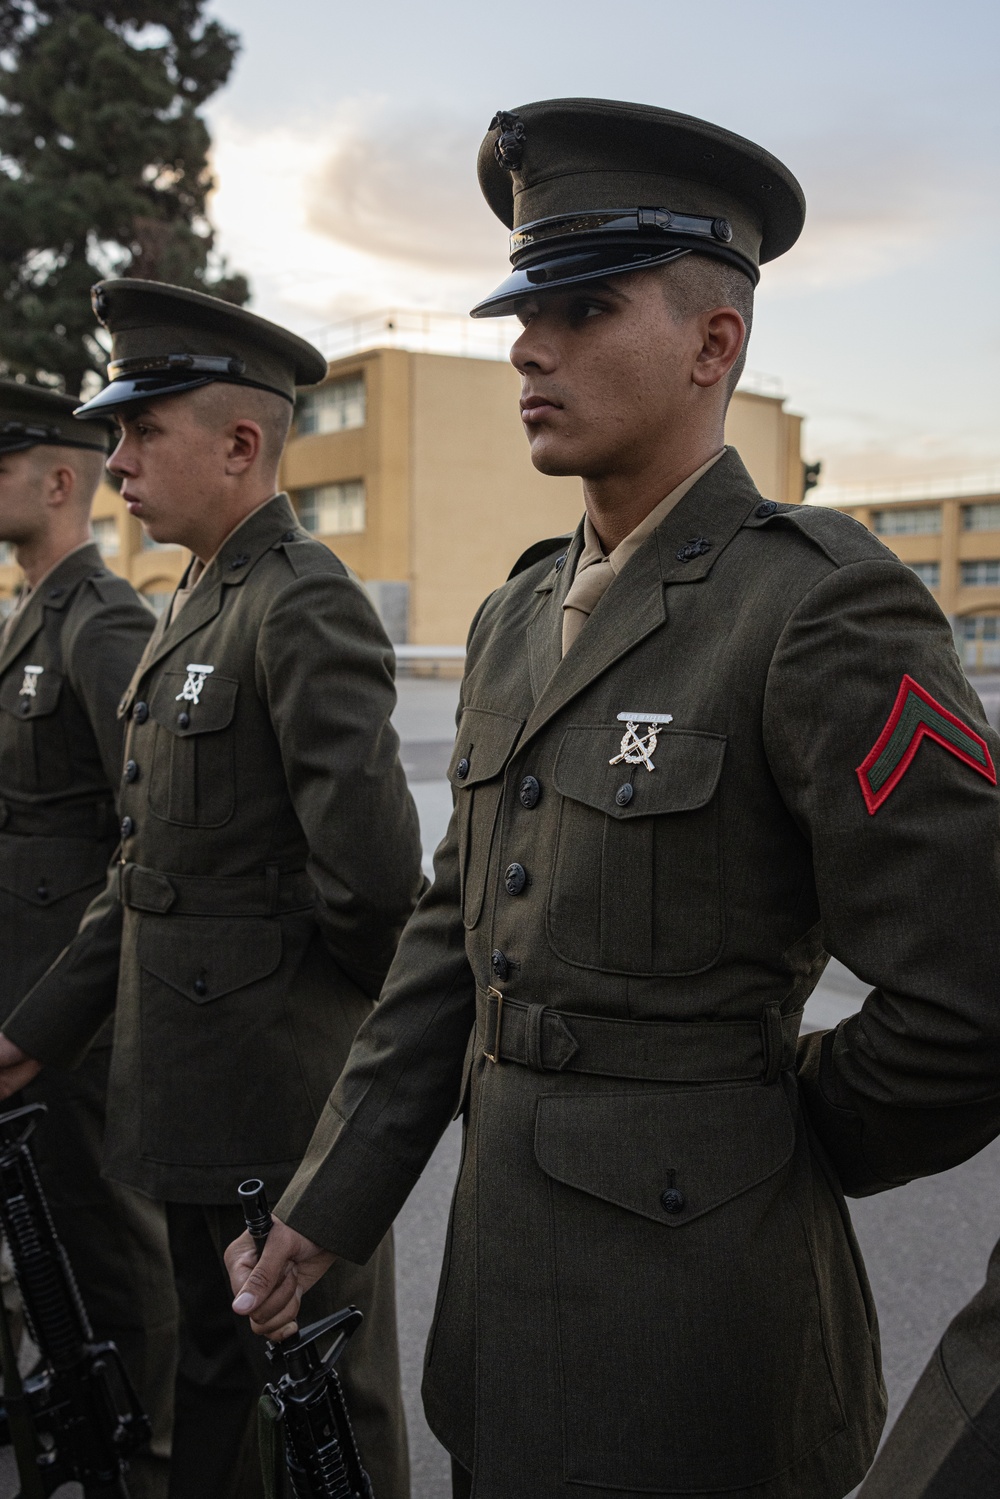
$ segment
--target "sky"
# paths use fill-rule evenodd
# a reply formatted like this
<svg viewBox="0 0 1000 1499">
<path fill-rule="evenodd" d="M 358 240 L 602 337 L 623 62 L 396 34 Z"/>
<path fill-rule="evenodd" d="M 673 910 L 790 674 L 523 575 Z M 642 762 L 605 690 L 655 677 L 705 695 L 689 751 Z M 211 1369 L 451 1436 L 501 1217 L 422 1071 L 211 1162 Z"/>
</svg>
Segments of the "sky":
<svg viewBox="0 0 1000 1499">
<path fill-rule="evenodd" d="M 342 319 L 389 308 L 422 308 L 463 313 L 507 272 L 507 232 L 482 201 L 474 173 L 477 148 L 494 112 L 545 97 L 584 96 L 635 100 L 702 116 L 767 146 L 799 176 L 809 204 L 805 232 L 791 253 L 763 269 L 747 368 L 779 380 L 790 409 L 804 414 L 806 455 L 822 461 L 824 482 L 842 485 L 1000 473 L 1000 87 L 1000 7 L 995 0 L 841 0 L 821 5 L 812 0 L 564 0 L 512 5 L 400 0 L 211 0 L 211 12 L 239 31 L 244 45 L 230 82 L 208 106 L 218 187 L 211 205 L 219 250 L 252 280 L 254 309 L 307 335 Z"/>
</svg>

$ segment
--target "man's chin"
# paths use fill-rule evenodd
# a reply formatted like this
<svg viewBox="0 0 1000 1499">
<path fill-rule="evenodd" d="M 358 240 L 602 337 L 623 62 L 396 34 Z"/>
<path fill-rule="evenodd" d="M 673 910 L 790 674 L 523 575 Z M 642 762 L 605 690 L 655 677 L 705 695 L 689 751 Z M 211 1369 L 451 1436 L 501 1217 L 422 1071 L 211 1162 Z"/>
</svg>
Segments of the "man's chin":
<svg viewBox="0 0 1000 1499">
<path fill-rule="evenodd" d="M 581 455 L 577 454 L 558 444 L 553 444 L 542 440 L 532 444 L 530 451 L 531 461 L 536 470 L 548 476 L 578 476 L 583 472 Z"/>
</svg>

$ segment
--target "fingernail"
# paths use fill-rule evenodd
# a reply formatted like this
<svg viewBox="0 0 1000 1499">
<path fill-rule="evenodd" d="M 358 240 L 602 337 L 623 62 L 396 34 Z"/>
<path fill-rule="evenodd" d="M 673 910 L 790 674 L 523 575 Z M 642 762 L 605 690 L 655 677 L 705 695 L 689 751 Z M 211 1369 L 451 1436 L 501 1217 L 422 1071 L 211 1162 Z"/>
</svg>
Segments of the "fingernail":
<svg viewBox="0 0 1000 1499">
<path fill-rule="evenodd" d="M 234 1310 L 238 1312 L 246 1312 L 252 1309 L 256 1303 L 256 1299 L 251 1293 L 245 1292 L 241 1292 L 235 1299 L 233 1303 Z"/>
</svg>

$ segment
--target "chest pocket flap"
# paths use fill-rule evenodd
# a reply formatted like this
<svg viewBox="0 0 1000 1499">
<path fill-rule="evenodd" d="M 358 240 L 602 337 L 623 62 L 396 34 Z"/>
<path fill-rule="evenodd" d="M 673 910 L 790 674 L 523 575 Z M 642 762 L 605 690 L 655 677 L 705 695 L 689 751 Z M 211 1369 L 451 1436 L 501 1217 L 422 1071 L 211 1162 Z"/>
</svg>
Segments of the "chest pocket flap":
<svg viewBox="0 0 1000 1499">
<path fill-rule="evenodd" d="M 447 776 L 457 794 L 459 870 L 464 923 L 470 929 L 477 924 L 482 910 L 492 844 L 503 787 L 502 774 L 518 740 L 524 721 L 488 710 L 470 708 L 463 711 Z"/>
<path fill-rule="evenodd" d="M 612 764 L 622 753 L 622 732 L 617 728 L 594 726 L 570 726 L 562 737 L 554 769 L 554 783 L 560 794 L 622 820 L 664 813 L 692 811 L 707 804 L 714 794 L 720 777 L 726 746 L 725 736 L 691 730 L 663 729 L 649 755 L 655 770 L 620 760 Z M 617 795 L 626 783 L 631 783 L 631 795 L 625 800 Z M 647 727 L 641 724 L 640 737 Z"/>
<path fill-rule="evenodd" d="M 512 752 L 525 721 L 487 710 L 468 708 L 463 711 L 448 772 L 448 778 L 456 789 L 464 789 L 492 779 L 501 774 Z"/>
<path fill-rule="evenodd" d="M 0 689 L 0 706 L 9 713 L 26 720 L 48 716 L 56 710 L 63 681 L 62 674 L 49 668 L 33 669 L 33 664 L 29 662 L 9 671 Z"/>
<path fill-rule="evenodd" d="M 197 691 L 197 701 L 184 697 L 184 690 L 192 675 L 184 671 L 166 671 L 158 680 L 150 699 L 150 714 L 162 727 L 183 738 L 225 729 L 233 719 L 239 683 L 234 679 L 220 676 L 213 672 L 202 679 Z"/>
<path fill-rule="evenodd" d="M 276 970 L 281 960 L 282 942 L 280 922 L 263 918 L 228 918 L 161 916 L 142 916 L 136 950 L 141 968 L 194 1003 L 202 1005 L 267 977 Z"/>
<path fill-rule="evenodd" d="M 790 1159 L 794 1145 L 794 1124 L 787 1099 L 781 1086 L 674 1091 L 670 1093 L 585 1096 L 548 1095 L 539 1100 L 534 1141 L 536 1160 L 543 1171 L 554 1180 L 675 1229 L 717 1208 L 774 1175 Z"/>
</svg>

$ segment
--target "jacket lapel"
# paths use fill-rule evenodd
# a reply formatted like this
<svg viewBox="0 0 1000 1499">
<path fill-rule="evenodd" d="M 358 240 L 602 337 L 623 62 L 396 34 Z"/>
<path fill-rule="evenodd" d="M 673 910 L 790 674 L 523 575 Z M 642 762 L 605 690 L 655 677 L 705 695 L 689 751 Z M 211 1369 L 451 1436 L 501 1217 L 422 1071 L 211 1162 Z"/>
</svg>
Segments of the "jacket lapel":
<svg viewBox="0 0 1000 1499">
<path fill-rule="evenodd" d="M 156 628 L 130 689 L 133 694 L 141 677 L 186 639 L 209 623 L 221 610 L 226 588 L 241 584 L 258 560 L 278 542 L 284 534 L 298 527 L 298 521 L 287 495 L 279 494 L 251 515 L 231 533 L 203 575 L 181 611 L 171 624 Z"/>
<path fill-rule="evenodd" d="M 706 581 L 716 561 L 761 498 L 735 450 L 728 447 L 725 454 L 698 482 L 636 552 L 602 597 L 570 651 L 561 660 L 561 603 L 571 579 L 571 566 L 579 552 L 573 553 L 564 568 L 558 611 L 560 617 L 555 635 L 557 662 L 543 685 L 522 736 L 522 744 L 610 666 L 666 622 L 667 615 L 666 586 Z M 548 637 L 540 637 L 537 649 L 540 663 L 550 659 L 553 647 Z M 542 621 L 543 608 L 528 625 L 529 643 L 534 626 Z M 553 589 L 549 599 L 554 603 L 560 589 Z"/>
<path fill-rule="evenodd" d="M 562 607 L 583 548 L 583 525 L 582 520 L 568 544 L 561 567 L 557 568 L 555 558 L 547 575 L 536 588 L 537 606 L 526 628 L 526 636 L 531 690 L 533 699 L 537 702 L 560 662 L 562 654 Z"/>
</svg>

